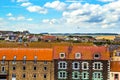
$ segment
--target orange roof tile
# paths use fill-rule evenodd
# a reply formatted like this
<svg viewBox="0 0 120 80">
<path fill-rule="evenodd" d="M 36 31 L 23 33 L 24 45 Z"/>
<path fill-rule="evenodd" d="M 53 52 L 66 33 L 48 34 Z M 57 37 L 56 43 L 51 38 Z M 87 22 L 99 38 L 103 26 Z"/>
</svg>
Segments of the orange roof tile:
<svg viewBox="0 0 120 80">
<path fill-rule="evenodd" d="M 100 53 L 100 57 L 101 55 L 100 60 L 109 60 L 110 57 L 109 52 L 107 48 L 108 47 L 103 46 L 97 47 L 99 46 L 73 46 L 71 50 L 71 53 L 69 53 L 69 46 L 58 46 L 54 47 L 54 51 L 53 49 L 54 54 L 53 55 L 54 59 L 59 59 L 59 53 L 64 52 L 66 56 L 66 59 L 75 59 L 75 53 L 79 52 L 80 54 L 81 52 L 81 59 L 84 60 L 93 60 L 93 55 L 96 53 Z"/>
<path fill-rule="evenodd" d="M 52 54 L 53 50 L 51 49 L 46 49 L 48 48 L 43 49 L 35 48 L 0 48 L 0 59 L 1 61 L 4 55 L 6 58 L 5 60 L 13 60 L 14 58 L 14 56 L 16 56 L 16 60 L 23 60 L 23 57 L 26 56 L 26 60 L 34 60 L 34 56 L 37 56 L 37 60 L 52 60 Z"/>
<path fill-rule="evenodd" d="M 110 66 L 111 70 L 109 71 L 114 72 L 120 72 L 120 61 L 111 61 Z"/>
</svg>

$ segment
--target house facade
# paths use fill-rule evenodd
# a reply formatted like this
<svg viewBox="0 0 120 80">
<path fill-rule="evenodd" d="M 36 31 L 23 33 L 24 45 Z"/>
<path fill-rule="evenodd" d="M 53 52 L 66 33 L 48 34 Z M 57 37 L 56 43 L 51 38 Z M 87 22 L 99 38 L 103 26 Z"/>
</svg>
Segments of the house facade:
<svg viewBox="0 0 120 80">
<path fill-rule="evenodd" d="M 110 68 L 111 66 L 110 73 L 110 80 L 120 80 L 120 61 L 112 61 L 111 64 Z"/>
<path fill-rule="evenodd" d="M 119 48 L 115 50 L 114 49 L 113 54 L 111 58 L 112 58 L 110 65 L 111 64 L 110 68 L 111 66 L 110 73 L 110 80 L 120 80 L 120 48 Z"/>
<path fill-rule="evenodd" d="M 54 65 L 52 59 L 52 49 L 46 49 L 30 48 L 1 48 L 0 51 L 0 69 L 1 67 L 0 74 L 0 80 L 54 80 Z"/>
<path fill-rule="evenodd" d="M 55 47 L 54 47 L 53 51 L 54 67 L 54 75 L 57 75 L 53 77 L 55 78 L 53 79 L 58 80 L 109 80 L 109 74 L 110 68 L 109 55 L 110 57 L 107 47 L 101 46 L 102 47 L 92 46 L 57 46 Z"/>
</svg>

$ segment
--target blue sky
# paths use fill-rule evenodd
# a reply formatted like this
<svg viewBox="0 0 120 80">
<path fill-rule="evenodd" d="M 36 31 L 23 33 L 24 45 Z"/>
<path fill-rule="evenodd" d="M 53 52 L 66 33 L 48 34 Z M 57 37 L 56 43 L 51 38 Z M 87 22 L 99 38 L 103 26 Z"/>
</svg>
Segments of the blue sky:
<svg viewBox="0 0 120 80">
<path fill-rule="evenodd" d="M 108 32 L 111 33 L 120 33 L 120 26 L 119 28 L 120 22 L 120 0 L 0 0 L 0 30 L 9 30 L 18 31 L 29 30 L 30 32 L 37 33 L 45 32 L 54 33 L 97 33 L 103 32 L 104 33 Z"/>
</svg>

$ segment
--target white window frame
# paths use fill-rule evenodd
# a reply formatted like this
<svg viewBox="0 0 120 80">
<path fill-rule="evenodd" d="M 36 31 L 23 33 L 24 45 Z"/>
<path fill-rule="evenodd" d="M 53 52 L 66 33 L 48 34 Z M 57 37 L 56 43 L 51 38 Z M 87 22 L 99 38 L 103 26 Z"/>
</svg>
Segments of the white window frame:
<svg viewBox="0 0 120 80">
<path fill-rule="evenodd" d="M 94 72 L 93 75 L 93 80 L 99 80 L 103 79 L 103 77 L 102 72 Z M 99 77 L 100 75 L 100 79 Z"/>
<path fill-rule="evenodd" d="M 27 57 L 25 55 L 23 58 L 23 64 L 26 64 L 26 61 Z"/>
<path fill-rule="evenodd" d="M 93 63 L 93 68 L 94 70 L 102 70 L 103 69 L 103 63 L 102 62 L 95 62 Z M 99 67 L 99 65 L 101 66 Z M 97 67 L 96 66 L 97 65 Z M 100 69 L 99 69 L 100 68 Z"/>
<path fill-rule="evenodd" d="M 67 69 L 67 62 L 65 61 L 62 61 L 58 62 L 58 69 Z"/>
<path fill-rule="evenodd" d="M 100 59 L 101 55 L 100 57 L 100 53 L 95 53 L 94 55 L 94 59 Z M 98 57 L 95 57 L 95 55 L 98 55 Z"/>
<path fill-rule="evenodd" d="M 37 56 L 34 56 L 34 64 L 38 63 L 37 62 Z"/>
<path fill-rule="evenodd" d="M 65 53 L 60 53 L 59 55 L 60 59 L 64 59 L 65 58 Z M 60 55 L 64 55 L 63 57 Z"/>
<path fill-rule="evenodd" d="M 72 72 L 72 79 L 77 79 L 77 80 L 80 79 L 80 72 L 79 71 L 76 71 Z M 75 76 L 77 73 L 77 78 Z"/>
<path fill-rule="evenodd" d="M 1 64 L 5 64 L 5 62 L 6 56 L 3 56 L 2 59 Z"/>
<path fill-rule="evenodd" d="M 12 74 L 12 78 L 16 78 L 16 74 Z"/>
<path fill-rule="evenodd" d="M 80 68 L 80 63 L 78 62 L 73 62 L 72 65 L 72 69 L 77 70 L 81 69 Z M 78 65 L 76 69 L 75 67 L 75 63 L 76 64 Z"/>
<path fill-rule="evenodd" d="M 5 66 L 1 66 L 1 72 L 4 73 L 5 73 L 5 70 L 6 72 Z M 4 67 L 4 71 L 2 70 Z"/>
<path fill-rule="evenodd" d="M 89 73 L 85 71 L 86 72 L 82 72 L 82 78 L 83 80 L 87 79 L 88 80 L 89 78 Z"/>
<path fill-rule="evenodd" d="M 46 61 L 44 61 L 44 64 L 47 65 L 49 63 Z"/>
<path fill-rule="evenodd" d="M 88 70 L 89 68 L 89 63 L 87 62 L 82 62 L 82 70 Z M 87 68 L 84 68 L 84 65 L 87 64 Z"/>
<path fill-rule="evenodd" d="M 67 79 L 67 72 L 65 71 L 59 71 L 58 74 L 58 79 Z M 62 76 L 61 77 L 61 75 L 62 75 Z"/>
<path fill-rule="evenodd" d="M 16 58 L 18 57 L 14 56 L 12 63 L 12 64 L 16 64 Z"/>
<path fill-rule="evenodd" d="M 75 53 L 75 59 L 80 59 L 81 57 L 81 53 Z M 79 56 L 78 57 L 78 55 L 79 55 Z"/>
</svg>

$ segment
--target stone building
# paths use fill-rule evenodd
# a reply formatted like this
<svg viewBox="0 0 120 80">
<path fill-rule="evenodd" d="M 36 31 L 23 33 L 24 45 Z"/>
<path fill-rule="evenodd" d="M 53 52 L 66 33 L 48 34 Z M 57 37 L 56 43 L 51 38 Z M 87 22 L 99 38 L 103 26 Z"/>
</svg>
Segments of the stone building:
<svg viewBox="0 0 120 80">
<path fill-rule="evenodd" d="M 54 47 L 53 51 L 54 67 L 55 67 L 54 70 L 54 75 L 57 75 L 53 77 L 55 78 L 53 79 L 58 80 L 109 80 L 110 63 L 109 61 L 110 55 L 108 50 L 110 50 L 107 47 L 103 46 L 98 47 L 96 46 L 58 46 Z"/>
<path fill-rule="evenodd" d="M 54 80 L 54 65 L 52 59 L 52 54 L 53 50 L 52 49 L 48 49 L 44 48 L 46 49 L 30 48 L 1 48 L 0 51 L 0 69 L 1 67 L 0 74 L 0 80 Z"/>
</svg>

